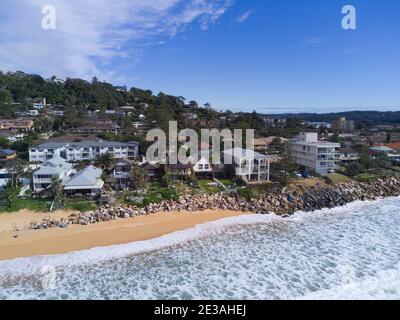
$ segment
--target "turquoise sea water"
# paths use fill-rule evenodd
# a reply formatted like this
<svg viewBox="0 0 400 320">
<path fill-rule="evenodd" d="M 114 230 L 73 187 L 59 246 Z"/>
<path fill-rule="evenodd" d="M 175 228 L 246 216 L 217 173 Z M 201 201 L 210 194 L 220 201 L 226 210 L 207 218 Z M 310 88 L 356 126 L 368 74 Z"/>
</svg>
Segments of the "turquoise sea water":
<svg viewBox="0 0 400 320">
<path fill-rule="evenodd" d="M 285 219 L 270 215 L 254 215 L 231 218 L 198 226 L 192 229 L 172 234 L 153 240 L 103 248 L 98 248 L 65 255 L 27 258 L 0 262 L 0 299 L 334 299 L 400 299 L 400 198 L 391 198 L 368 202 L 356 202 L 345 207 L 319 211 L 315 213 L 298 213 L 293 217 Z"/>
</svg>

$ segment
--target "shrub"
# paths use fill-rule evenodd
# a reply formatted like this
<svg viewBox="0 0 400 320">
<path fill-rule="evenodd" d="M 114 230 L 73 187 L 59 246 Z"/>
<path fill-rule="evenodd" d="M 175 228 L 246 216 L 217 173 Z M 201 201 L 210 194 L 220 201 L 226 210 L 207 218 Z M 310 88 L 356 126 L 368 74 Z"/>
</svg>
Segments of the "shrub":
<svg viewBox="0 0 400 320">
<path fill-rule="evenodd" d="M 359 182 L 372 182 L 376 180 L 377 178 L 377 176 L 370 174 L 360 174 L 355 177 L 355 180 Z"/>
<path fill-rule="evenodd" d="M 238 189 L 238 192 L 239 196 L 247 200 L 248 201 L 256 197 L 257 197 L 257 193 L 253 190 L 248 188 L 244 188 L 242 189 Z"/>
</svg>

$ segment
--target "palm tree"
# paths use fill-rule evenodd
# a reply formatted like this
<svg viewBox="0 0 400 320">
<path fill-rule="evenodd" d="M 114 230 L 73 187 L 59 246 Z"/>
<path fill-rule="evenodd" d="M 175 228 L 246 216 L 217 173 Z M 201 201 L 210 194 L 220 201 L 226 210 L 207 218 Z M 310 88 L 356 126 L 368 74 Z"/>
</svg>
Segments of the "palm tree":
<svg viewBox="0 0 400 320">
<path fill-rule="evenodd" d="M 26 170 L 26 161 L 21 159 L 16 159 L 6 163 L 6 167 L 10 173 L 11 175 L 11 186 L 12 188 L 16 188 L 21 177 L 25 172 Z"/>
<path fill-rule="evenodd" d="M 113 166 L 114 160 L 113 156 L 109 153 L 107 153 L 102 155 L 101 155 L 97 158 L 95 162 L 96 166 L 100 166 L 99 167 L 107 172 L 109 172 Z"/>
</svg>

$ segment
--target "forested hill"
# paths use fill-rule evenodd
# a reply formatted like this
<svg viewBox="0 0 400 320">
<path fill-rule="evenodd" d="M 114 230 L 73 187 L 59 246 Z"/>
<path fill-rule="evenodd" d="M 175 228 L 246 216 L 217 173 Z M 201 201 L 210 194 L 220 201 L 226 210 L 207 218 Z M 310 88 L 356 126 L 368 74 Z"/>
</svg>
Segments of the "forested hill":
<svg viewBox="0 0 400 320">
<path fill-rule="evenodd" d="M 340 117 L 345 117 L 350 120 L 353 120 L 358 123 L 367 123 L 372 125 L 389 124 L 400 124 L 400 111 L 390 112 L 392 111 L 348 111 L 350 112 L 330 113 L 322 114 L 310 113 L 288 114 L 279 114 L 274 116 L 278 118 L 295 118 L 300 119 L 304 121 L 315 122 L 331 122 L 336 119 Z"/>
<path fill-rule="evenodd" d="M 151 108 L 149 112 L 158 113 L 162 108 L 163 118 L 179 119 L 185 110 L 185 106 L 198 107 L 196 101 L 187 101 L 182 97 L 165 94 L 161 92 L 156 95 L 151 91 L 137 88 L 130 88 L 116 87 L 111 84 L 93 78 L 91 82 L 80 79 L 67 78 L 66 81 L 58 81 L 55 77 L 45 80 L 41 76 L 28 74 L 22 72 L 4 73 L 0 72 L 0 117 L 11 117 L 16 108 L 30 108 L 35 99 L 46 98 L 48 104 L 65 107 L 65 109 L 72 109 L 79 114 L 83 110 L 99 110 L 114 109 L 126 105 L 134 105 L 145 103 Z M 370 125 L 387 124 L 400 124 L 400 112 L 356 111 L 338 113 L 316 114 L 307 113 L 274 115 L 275 118 L 288 118 L 314 122 L 331 122 L 339 117 L 345 117 L 356 122 Z M 210 113 L 210 117 L 216 115 Z"/>
<path fill-rule="evenodd" d="M 65 106 L 66 108 L 71 107 L 83 107 L 90 110 L 100 109 L 114 109 L 128 104 L 141 103 L 147 103 L 156 107 L 167 105 L 172 108 L 177 109 L 184 104 L 183 98 L 160 93 L 156 96 L 149 90 L 143 90 L 136 88 L 127 89 L 120 87 L 116 87 L 111 84 L 99 81 L 95 78 L 90 82 L 80 79 L 66 79 L 66 81 L 58 81 L 55 77 L 47 80 L 38 75 L 30 75 L 22 72 L 10 73 L 5 74 L 0 72 L 0 107 L 3 114 L 11 107 L 13 103 L 31 105 L 32 100 L 42 98 L 46 98 L 48 104 Z"/>
</svg>

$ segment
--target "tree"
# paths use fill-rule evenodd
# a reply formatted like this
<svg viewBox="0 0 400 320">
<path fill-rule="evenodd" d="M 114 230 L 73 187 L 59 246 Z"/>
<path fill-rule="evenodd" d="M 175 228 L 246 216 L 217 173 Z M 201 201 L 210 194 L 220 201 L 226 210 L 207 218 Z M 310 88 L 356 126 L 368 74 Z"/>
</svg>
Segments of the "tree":
<svg viewBox="0 0 400 320">
<path fill-rule="evenodd" d="M 387 132 L 386 137 L 386 142 L 387 144 L 391 143 L 391 133 L 389 132 Z"/>
<path fill-rule="evenodd" d="M 11 184 L 8 184 L 6 188 L 2 193 L 2 197 L 6 208 L 11 208 L 13 205 L 15 198 L 15 190 L 12 186 L 11 188 Z"/>
<path fill-rule="evenodd" d="M 9 143 L 8 139 L 1 137 L 0 138 L 0 148 L 4 148 L 5 149 L 9 148 Z"/>
<path fill-rule="evenodd" d="M 98 166 L 104 170 L 108 172 L 110 171 L 113 165 L 114 161 L 112 154 L 108 153 L 104 153 L 106 154 L 101 155 L 95 160 L 96 166 Z"/>
<path fill-rule="evenodd" d="M 51 196 L 53 199 L 54 206 L 53 207 L 59 208 L 64 206 L 65 197 L 63 188 L 61 180 L 57 177 L 53 177 L 52 179 L 50 188 Z"/>
<path fill-rule="evenodd" d="M 134 164 L 131 168 L 131 174 L 132 178 L 131 179 L 132 183 L 132 187 L 135 189 L 141 189 L 146 187 L 147 185 L 146 177 L 146 173 L 144 169 L 139 166 Z"/>
<path fill-rule="evenodd" d="M 11 179 L 10 183 L 12 188 L 17 188 L 17 187 L 19 183 L 20 179 L 25 172 L 26 170 L 26 161 L 21 159 L 14 159 L 16 160 L 9 161 L 6 163 L 6 167 L 11 175 Z"/>
</svg>

